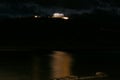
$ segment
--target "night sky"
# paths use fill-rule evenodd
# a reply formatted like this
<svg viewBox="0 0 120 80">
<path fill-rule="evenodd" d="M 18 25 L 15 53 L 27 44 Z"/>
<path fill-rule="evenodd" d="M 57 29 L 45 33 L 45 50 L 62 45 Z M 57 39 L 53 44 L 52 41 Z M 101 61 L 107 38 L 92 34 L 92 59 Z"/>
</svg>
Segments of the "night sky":
<svg viewBox="0 0 120 80">
<path fill-rule="evenodd" d="M 0 16 L 3 17 L 17 17 L 22 16 L 22 17 L 26 16 L 30 16 L 37 15 L 44 16 L 51 15 L 56 12 L 60 12 L 65 14 L 68 15 L 76 14 L 80 15 L 86 13 L 90 14 L 95 12 L 96 9 L 101 10 L 108 11 L 109 14 L 118 15 L 120 14 L 120 12 L 119 1 L 117 0 L 89 0 L 91 1 L 87 0 L 68 0 L 70 1 L 64 0 L 49 0 L 51 1 L 45 0 L 33 0 L 35 1 L 31 0 L 1 0 L 0 3 Z"/>
</svg>

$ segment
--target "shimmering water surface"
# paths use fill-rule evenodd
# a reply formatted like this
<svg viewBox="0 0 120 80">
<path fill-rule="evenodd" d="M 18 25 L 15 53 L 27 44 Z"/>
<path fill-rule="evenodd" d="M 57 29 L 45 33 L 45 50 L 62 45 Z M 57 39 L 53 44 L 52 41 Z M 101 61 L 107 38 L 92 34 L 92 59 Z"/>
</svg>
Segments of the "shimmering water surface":
<svg viewBox="0 0 120 80">
<path fill-rule="evenodd" d="M 42 54 L 33 54 L 24 52 L 21 54 L 22 53 L 17 54 L 9 53 L 1 54 L 0 59 L 0 79 L 3 80 L 47 80 L 55 78 L 60 78 L 70 76 L 76 76 L 80 77 L 91 76 L 96 76 L 96 74 L 98 75 L 100 74 L 95 72 L 103 72 L 108 75 L 109 75 L 110 78 L 119 78 L 119 70 L 120 72 L 119 66 L 120 68 L 119 61 L 119 57 L 118 55 L 108 54 L 96 54 L 96 52 L 94 52 L 88 51 L 90 52 L 84 51 L 80 52 L 76 51 L 71 52 L 63 51 L 52 51 L 46 52 L 42 51 L 44 52 L 39 52 Z"/>
</svg>

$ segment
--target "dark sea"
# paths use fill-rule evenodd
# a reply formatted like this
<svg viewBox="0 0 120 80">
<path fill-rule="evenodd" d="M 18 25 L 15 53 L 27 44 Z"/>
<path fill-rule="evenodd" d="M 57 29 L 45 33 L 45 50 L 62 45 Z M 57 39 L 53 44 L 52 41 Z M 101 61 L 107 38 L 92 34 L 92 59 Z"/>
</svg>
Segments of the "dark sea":
<svg viewBox="0 0 120 80">
<path fill-rule="evenodd" d="M 112 79 L 116 80 L 119 79 L 119 70 L 120 72 L 119 66 L 120 68 L 119 61 L 120 60 L 119 58 L 120 56 L 117 54 L 115 54 L 120 52 L 99 51 L 92 51 L 80 50 L 64 51 L 60 51 L 64 53 L 64 55 L 71 56 L 72 62 L 73 63 L 66 63 L 65 65 L 69 64 L 72 65 L 71 67 L 67 66 L 56 69 L 54 64 L 52 64 L 53 62 L 57 63 L 58 66 L 61 66 L 67 60 L 64 56 L 61 58 L 56 58 L 59 60 L 53 59 L 52 60 L 53 51 L 51 50 L 45 50 L 47 51 L 42 50 L 38 52 L 40 53 L 39 54 L 36 52 L 23 52 L 15 53 L 15 52 L 0 54 L 0 79 L 3 80 L 49 80 L 54 76 L 62 77 L 71 75 L 80 77 L 91 76 L 95 76 L 96 74 L 96 72 L 102 72 L 108 75 L 109 78 L 107 79 Z M 57 70 L 58 72 L 58 74 L 53 74 L 56 72 L 53 70 Z M 60 70 L 64 72 L 61 74 L 59 74 Z M 62 61 L 64 62 L 60 63 L 60 59 L 64 60 Z M 92 79 L 91 79 L 89 80 L 94 80 Z M 59 62 L 54 62 L 57 61 Z M 68 69 L 69 71 L 66 70 Z"/>
</svg>

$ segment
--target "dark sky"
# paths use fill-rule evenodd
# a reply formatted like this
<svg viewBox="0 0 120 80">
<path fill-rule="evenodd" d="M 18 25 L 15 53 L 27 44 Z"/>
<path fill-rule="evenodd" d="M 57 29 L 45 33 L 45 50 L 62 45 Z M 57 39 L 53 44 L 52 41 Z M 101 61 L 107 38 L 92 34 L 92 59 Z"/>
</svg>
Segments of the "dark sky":
<svg viewBox="0 0 120 80">
<path fill-rule="evenodd" d="M 0 16 L 7 16 L 11 17 L 15 16 L 13 17 L 20 16 L 27 16 L 36 14 L 41 15 L 50 15 L 55 12 L 61 12 L 67 14 L 77 14 L 81 15 L 82 12 L 82 14 L 85 13 L 95 13 L 93 12 L 97 9 L 99 9 L 104 10 L 109 12 L 107 13 L 114 13 L 118 15 L 120 14 L 120 10 L 119 3 L 120 1 L 116 0 L 68 0 L 70 1 L 66 0 L 1 0 L 0 3 Z"/>
<path fill-rule="evenodd" d="M 88 6 L 97 6 L 101 4 L 101 5 L 105 4 L 103 5 L 111 4 L 111 6 L 118 6 L 120 1 L 118 0 L 68 0 L 70 1 L 66 0 L 1 0 L 1 2 L 15 3 L 17 3 L 24 2 L 22 3 L 29 2 L 34 2 L 45 5 L 54 5 L 52 6 L 56 5 L 65 6 L 74 7 L 85 6 L 83 7 Z"/>
</svg>

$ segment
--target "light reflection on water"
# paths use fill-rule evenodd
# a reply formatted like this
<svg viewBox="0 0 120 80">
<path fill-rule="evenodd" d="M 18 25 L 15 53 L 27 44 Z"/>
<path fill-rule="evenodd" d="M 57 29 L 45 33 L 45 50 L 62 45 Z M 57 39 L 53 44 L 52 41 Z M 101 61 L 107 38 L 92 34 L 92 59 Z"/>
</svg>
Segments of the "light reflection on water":
<svg viewBox="0 0 120 80">
<path fill-rule="evenodd" d="M 3 80 L 49 80 L 54 78 L 58 78 L 65 77 L 73 75 L 81 77 L 82 76 L 89 76 L 93 75 L 98 71 L 104 71 L 109 68 L 108 67 L 110 65 L 107 64 L 105 64 L 101 66 L 100 61 L 101 63 L 101 60 L 95 64 L 91 63 L 96 61 L 92 61 L 98 58 L 100 57 L 95 56 L 95 58 L 88 55 L 81 55 L 79 56 L 75 54 L 73 56 L 73 54 L 62 51 L 53 51 L 52 53 L 46 52 L 50 54 L 41 55 L 43 54 L 36 54 L 18 54 L 14 55 L 11 54 L 7 55 L 9 54 L 4 55 L 6 54 L 0 56 L 0 79 Z M 101 68 L 101 67 L 105 67 L 106 68 Z M 98 75 L 102 73 L 97 74 L 95 75 Z M 108 66 L 107 66 L 105 65 L 109 65 Z M 91 58 L 88 58 L 89 57 Z"/>
<path fill-rule="evenodd" d="M 72 65 L 71 61 L 72 63 L 72 58 L 68 53 L 60 51 L 54 51 L 52 55 L 50 56 L 52 57 L 51 62 L 51 77 L 54 78 L 63 78 L 71 75 L 71 63 Z"/>
<path fill-rule="evenodd" d="M 83 62 L 84 58 L 83 60 L 79 59 L 83 57 L 78 58 L 80 57 L 78 56 L 77 62 L 75 57 L 75 61 L 73 63 L 74 57 L 75 56 L 73 56 L 69 53 L 62 51 L 53 51 L 52 54 L 46 55 L 48 56 L 41 57 L 41 56 L 37 58 L 37 57 L 35 58 L 34 56 L 34 61 L 35 61 L 33 66 L 35 66 L 31 69 L 33 69 L 33 73 L 32 77 L 33 76 L 32 80 L 47 80 L 51 79 L 55 80 L 53 79 L 66 78 L 72 78 L 72 77 L 76 79 L 78 79 L 79 78 L 84 80 L 85 79 L 94 78 L 92 79 L 102 76 L 102 77 L 104 76 L 103 73 L 99 72 L 100 74 L 98 75 L 94 74 L 98 71 L 95 71 L 98 69 L 95 69 L 96 66 L 88 64 L 86 64 L 86 65 L 84 64 L 83 66 L 78 64 L 80 63 L 80 60 L 82 60 Z M 82 76 L 80 76 L 81 71 L 85 73 L 81 73 L 84 75 Z M 87 65 L 88 65 L 90 66 L 88 67 Z M 92 68 L 90 67 L 91 65 L 92 67 Z M 74 66 L 74 71 L 73 69 Z M 77 67 L 76 65 L 77 63 Z M 92 71 L 90 71 L 91 69 Z M 92 73 L 90 72 L 94 72 Z"/>
<path fill-rule="evenodd" d="M 35 56 L 33 57 L 32 72 L 32 80 L 44 80 L 57 78 L 61 78 L 66 77 L 71 75 L 71 71 L 72 63 L 73 60 L 71 55 L 69 53 L 61 51 L 53 51 L 52 54 L 51 54 L 47 56 L 41 56 L 43 57 L 39 56 L 41 57 Z"/>
</svg>

